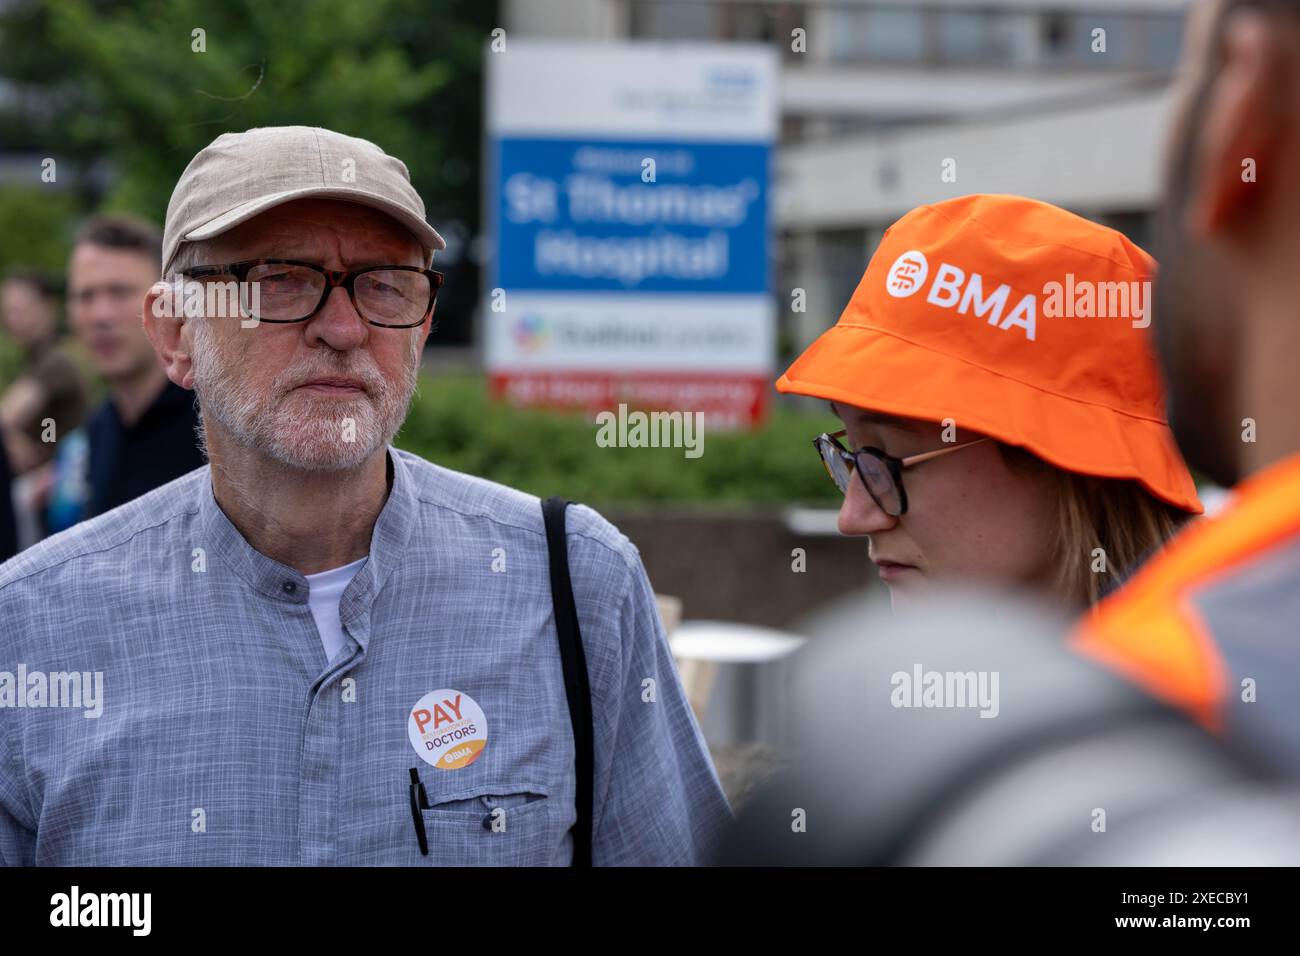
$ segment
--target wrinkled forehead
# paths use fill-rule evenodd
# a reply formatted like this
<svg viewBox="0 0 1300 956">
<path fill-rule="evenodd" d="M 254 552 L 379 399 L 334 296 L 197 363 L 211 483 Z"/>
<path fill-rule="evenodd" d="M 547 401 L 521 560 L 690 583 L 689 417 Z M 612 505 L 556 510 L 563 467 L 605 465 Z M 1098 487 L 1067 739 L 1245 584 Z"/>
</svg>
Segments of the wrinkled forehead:
<svg viewBox="0 0 1300 956">
<path fill-rule="evenodd" d="M 424 265 L 430 258 L 417 238 L 393 218 L 378 210 L 355 203 L 314 198 L 295 201 L 276 206 L 208 241 L 205 245 L 210 252 L 230 261 L 254 258 L 274 258 L 297 259 L 338 267 L 350 267 L 379 264 Z"/>
</svg>

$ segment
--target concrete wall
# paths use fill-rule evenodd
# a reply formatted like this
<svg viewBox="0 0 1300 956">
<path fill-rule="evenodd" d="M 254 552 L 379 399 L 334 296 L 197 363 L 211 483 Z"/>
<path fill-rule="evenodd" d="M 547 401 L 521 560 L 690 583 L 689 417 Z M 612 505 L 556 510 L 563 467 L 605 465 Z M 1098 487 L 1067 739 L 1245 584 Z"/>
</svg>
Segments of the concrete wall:
<svg viewBox="0 0 1300 956">
<path fill-rule="evenodd" d="M 779 509 L 740 512 L 668 510 L 660 511 L 602 509 L 602 513 L 638 546 L 655 592 L 681 597 L 684 618 L 728 620 L 780 628 L 826 602 L 872 582 L 884 592 L 868 559 L 866 538 L 797 534 L 788 530 Z M 806 572 L 792 572 L 792 549 L 806 549 Z"/>
<path fill-rule="evenodd" d="M 600 39 L 616 39 L 626 37 L 628 30 L 628 6 L 624 0 L 502 0 L 500 10 L 503 27 L 522 36 Z"/>
</svg>

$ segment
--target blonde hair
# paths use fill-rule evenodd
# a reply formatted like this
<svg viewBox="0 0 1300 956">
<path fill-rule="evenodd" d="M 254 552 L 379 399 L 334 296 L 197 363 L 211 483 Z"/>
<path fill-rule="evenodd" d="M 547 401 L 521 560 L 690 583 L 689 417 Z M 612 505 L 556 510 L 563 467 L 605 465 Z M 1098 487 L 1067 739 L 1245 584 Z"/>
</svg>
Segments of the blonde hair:
<svg viewBox="0 0 1300 956">
<path fill-rule="evenodd" d="M 1004 456 L 1012 463 L 1026 467 L 1050 469 L 1056 481 L 1060 519 L 1053 554 L 1056 569 L 1055 587 L 1071 607 L 1092 608 L 1110 587 L 1127 579 L 1143 562 L 1179 532 L 1193 515 L 1156 497 L 1134 480 L 1090 476 L 1051 466 L 1025 450 L 1001 444 Z M 1098 558 L 1104 559 L 1105 572 L 1092 570 Z"/>
</svg>

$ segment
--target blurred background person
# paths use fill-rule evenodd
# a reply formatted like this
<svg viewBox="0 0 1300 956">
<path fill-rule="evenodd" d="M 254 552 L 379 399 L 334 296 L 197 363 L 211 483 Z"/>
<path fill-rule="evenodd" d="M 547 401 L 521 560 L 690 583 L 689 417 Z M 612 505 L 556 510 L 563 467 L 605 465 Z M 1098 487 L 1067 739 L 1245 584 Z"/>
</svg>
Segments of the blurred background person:
<svg viewBox="0 0 1300 956">
<path fill-rule="evenodd" d="M 1163 385 L 1146 333 L 1152 258 L 1121 234 L 1051 205 L 1017 196 L 971 195 L 920 207 L 904 216 L 886 234 L 837 325 L 821 336 L 776 383 L 780 391 L 828 399 L 846 428 L 815 439 L 823 463 L 845 496 L 838 520 L 842 534 L 868 536 L 869 554 L 897 609 L 922 603 L 955 580 L 1038 590 L 1069 614 L 1082 611 L 1125 578 L 1201 508 L 1193 482 L 1163 418 Z M 1076 292 L 1087 290 L 1099 313 L 1074 314 Z"/>
<path fill-rule="evenodd" d="M 41 515 L 49 482 L 49 465 L 59 439 L 72 433 L 83 422 L 89 399 L 89 389 L 80 367 L 60 343 L 58 323 L 58 302 L 53 283 L 45 273 L 34 269 L 12 269 L 0 284 L 0 320 L 7 335 L 15 342 L 23 354 L 18 375 L 0 397 L 0 431 L 13 475 L 13 499 L 18 522 L 18 541 L 20 548 L 30 545 L 44 535 Z"/>
<path fill-rule="evenodd" d="M 17 378 L 0 397 L 0 423 L 11 466 L 16 475 L 21 475 L 49 461 L 53 454 L 53 442 L 42 441 L 43 419 L 55 420 L 57 432 L 70 432 L 83 422 L 87 404 L 87 386 L 75 361 L 61 345 L 58 326 L 58 301 L 53 282 L 40 270 L 16 268 L 10 271 L 0 283 L 0 314 L 5 332 L 21 348 L 23 363 Z"/>
<path fill-rule="evenodd" d="M 90 415 L 82 432 L 60 443 L 55 482 L 47 514 L 52 533 L 116 507 L 205 464 L 196 439 L 198 419 L 195 396 L 168 380 L 143 329 L 141 311 L 146 293 L 157 278 L 161 252 L 161 233 L 154 225 L 126 216 L 103 216 L 89 219 L 77 234 L 68 268 L 68 311 L 71 326 L 106 385 L 107 399 Z"/>
</svg>

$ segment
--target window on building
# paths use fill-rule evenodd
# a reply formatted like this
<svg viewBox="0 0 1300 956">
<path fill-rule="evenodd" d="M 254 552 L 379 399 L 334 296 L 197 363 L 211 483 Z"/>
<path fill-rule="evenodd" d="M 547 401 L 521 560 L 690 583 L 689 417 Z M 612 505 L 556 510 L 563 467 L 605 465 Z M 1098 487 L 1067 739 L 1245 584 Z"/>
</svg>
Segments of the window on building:
<svg viewBox="0 0 1300 956">
<path fill-rule="evenodd" d="M 1145 58 L 1149 66 L 1173 69 L 1181 55 L 1183 28 L 1183 18 L 1179 16 L 1150 16 L 1145 23 Z"/>
<path fill-rule="evenodd" d="M 922 9 L 882 7 L 866 9 L 836 9 L 828 16 L 831 24 L 830 53 L 832 59 L 844 61 L 917 62 L 925 55 L 925 21 Z"/>
</svg>

